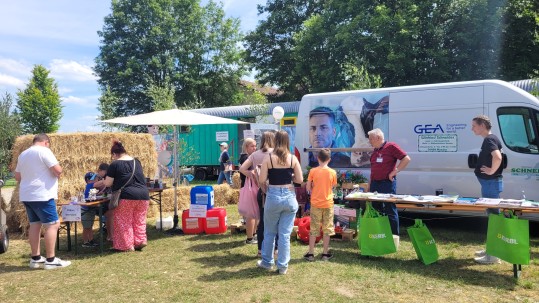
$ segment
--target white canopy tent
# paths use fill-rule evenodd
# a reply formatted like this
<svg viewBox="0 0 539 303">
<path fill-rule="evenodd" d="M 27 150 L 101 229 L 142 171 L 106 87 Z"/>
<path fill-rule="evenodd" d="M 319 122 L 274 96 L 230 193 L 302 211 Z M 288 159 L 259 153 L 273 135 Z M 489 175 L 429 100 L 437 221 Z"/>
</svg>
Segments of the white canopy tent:
<svg viewBox="0 0 539 303">
<path fill-rule="evenodd" d="M 200 125 L 219 124 L 248 124 L 246 122 L 198 113 L 187 110 L 170 109 L 172 110 L 155 111 L 150 113 L 148 113 L 117 118 L 100 121 L 104 123 L 113 123 L 131 125 L 170 125 L 174 126 L 174 137 L 175 143 L 173 147 L 173 156 L 174 162 L 173 166 L 174 182 L 174 225 L 171 231 L 179 231 L 178 226 L 177 199 L 177 169 L 178 171 L 177 164 L 178 126 Z"/>
</svg>

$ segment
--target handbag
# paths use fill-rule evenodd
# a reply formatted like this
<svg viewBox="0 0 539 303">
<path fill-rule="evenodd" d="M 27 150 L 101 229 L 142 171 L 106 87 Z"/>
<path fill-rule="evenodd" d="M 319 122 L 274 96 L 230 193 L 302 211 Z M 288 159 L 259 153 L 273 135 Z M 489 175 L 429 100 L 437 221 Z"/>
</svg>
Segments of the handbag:
<svg viewBox="0 0 539 303">
<path fill-rule="evenodd" d="M 366 209 L 362 217 L 360 217 L 360 235 L 358 240 L 358 244 L 361 251 L 361 255 L 370 256 L 379 256 L 396 252 L 396 247 L 394 241 L 388 217 L 382 215 L 372 207 L 371 203 L 367 203 Z"/>
<path fill-rule="evenodd" d="M 494 256 L 513 264 L 522 264 L 527 265 L 530 261 L 529 220 L 518 219 L 512 211 L 509 218 L 504 215 L 503 213 L 498 215 L 493 214 L 489 214 L 487 234 L 486 253 L 489 255 Z"/>
<path fill-rule="evenodd" d="M 436 243 L 426 225 L 422 221 L 421 219 L 416 219 L 415 224 L 407 229 L 408 234 L 410 238 L 415 251 L 420 261 L 421 261 L 426 265 L 436 262 L 438 260 L 439 256 L 437 248 Z"/>
<path fill-rule="evenodd" d="M 238 211 L 241 216 L 248 218 L 253 218 L 259 220 L 260 214 L 258 205 L 257 200 L 257 196 L 259 188 L 256 185 L 251 178 L 247 178 L 244 187 L 240 188 L 238 207 Z"/>
<path fill-rule="evenodd" d="M 135 170 L 136 166 L 135 159 L 133 160 L 133 164 L 134 162 L 132 174 L 130 178 L 128 180 L 121 188 L 117 190 L 112 192 L 111 195 L 109 203 L 109 210 L 112 210 L 118 207 L 119 202 L 121 193 L 123 188 L 131 181 L 134 175 Z"/>
</svg>

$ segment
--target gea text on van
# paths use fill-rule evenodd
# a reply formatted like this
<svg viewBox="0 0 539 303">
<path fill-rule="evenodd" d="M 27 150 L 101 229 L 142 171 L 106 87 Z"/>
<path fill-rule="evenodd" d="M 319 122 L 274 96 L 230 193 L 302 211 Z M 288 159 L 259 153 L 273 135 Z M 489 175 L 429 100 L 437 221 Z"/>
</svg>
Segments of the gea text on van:
<svg viewBox="0 0 539 303">
<path fill-rule="evenodd" d="M 427 124 L 423 125 L 419 124 L 414 127 L 414 132 L 418 134 L 433 134 L 437 132 L 438 131 L 442 133 L 444 133 L 444 131 L 441 125 L 439 124 L 438 123 L 435 127 L 431 124 Z"/>
</svg>

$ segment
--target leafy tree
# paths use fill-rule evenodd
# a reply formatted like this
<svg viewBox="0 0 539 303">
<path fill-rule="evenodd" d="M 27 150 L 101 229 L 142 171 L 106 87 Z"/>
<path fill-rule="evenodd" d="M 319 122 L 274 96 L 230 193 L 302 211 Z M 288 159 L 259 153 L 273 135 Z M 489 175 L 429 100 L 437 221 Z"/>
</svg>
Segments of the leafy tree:
<svg viewBox="0 0 539 303">
<path fill-rule="evenodd" d="M 48 77 L 50 72 L 46 68 L 41 65 L 35 65 L 32 71 L 33 75 L 26 89 L 17 91 L 18 98 L 16 107 L 17 111 L 21 118 L 24 131 L 31 134 L 44 133 L 55 133 L 59 128 L 59 122 L 62 116 L 62 107 L 60 97 L 58 91 L 58 86 L 54 79 Z"/>
<path fill-rule="evenodd" d="M 22 128 L 19 116 L 13 112 L 13 98 L 8 92 L 0 99 L 0 179 L 5 179 L 6 174 L 10 171 L 9 168 L 11 161 L 12 154 L 11 153 L 13 143 L 18 135 L 22 134 Z"/>
<path fill-rule="evenodd" d="M 268 0 L 265 6 L 258 5 L 259 14 L 268 14 L 267 19 L 260 21 L 256 29 L 245 37 L 246 61 L 258 71 L 257 79 L 263 84 L 278 85 L 284 94 L 280 96 L 280 100 L 299 100 L 304 94 L 309 92 L 309 84 L 305 82 L 302 71 L 296 66 L 297 54 L 293 52 L 296 45 L 293 37 L 303 29 L 303 23 L 312 16 L 321 12 L 325 0 Z"/>
<path fill-rule="evenodd" d="M 504 35 L 502 43 L 501 66 L 501 78 L 508 81 L 528 78 L 534 69 L 539 69 L 539 1 L 535 0 L 511 0 L 508 3 L 505 13 L 505 22 Z"/>
<path fill-rule="evenodd" d="M 98 109 L 101 114 L 98 118 L 99 121 L 106 120 L 116 118 L 115 110 L 120 101 L 118 97 L 111 91 L 109 87 L 104 88 L 106 89 L 101 89 L 101 95 L 98 100 L 99 104 L 98 105 Z M 110 131 L 123 130 L 127 130 L 128 128 L 124 126 L 118 124 L 100 123 L 98 124 L 105 130 Z"/>
<path fill-rule="evenodd" d="M 101 87 L 109 89 L 117 98 L 117 102 L 111 107 L 113 116 L 122 116 L 152 111 L 156 109 L 152 96 L 158 88 L 170 91 L 174 88 L 174 104 L 179 107 L 188 106 L 224 106 L 229 104 L 238 89 L 237 83 L 245 71 L 245 65 L 241 59 L 241 52 L 237 44 L 242 37 L 239 31 L 239 20 L 224 17 L 223 8 L 212 1 L 202 8 L 197 0 L 113 0 L 112 5 L 112 13 L 106 17 L 103 30 L 98 33 L 102 40 L 99 54 L 96 60 L 95 72 L 100 77 L 98 81 Z"/>
</svg>

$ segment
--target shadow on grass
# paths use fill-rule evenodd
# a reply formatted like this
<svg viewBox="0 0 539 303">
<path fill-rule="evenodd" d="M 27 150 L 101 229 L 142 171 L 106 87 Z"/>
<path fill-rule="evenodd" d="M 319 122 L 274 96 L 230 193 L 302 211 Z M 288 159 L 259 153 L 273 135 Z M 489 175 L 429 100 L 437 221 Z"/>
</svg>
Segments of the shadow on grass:
<svg viewBox="0 0 539 303">
<path fill-rule="evenodd" d="M 26 262 L 25 265 L 27 266 L 17 266 L 9 265 L 5 263 L 0 263 L 0 268 L 2 269 L 0 272 L 0 274 L 4 274 L 16 272 L 23 272 L 39 270 L 40 269 L 33 269 L 29 268 L 28 264 L 28 260 L 30 259 L 25 258 Z"/>
<path fill-rule="evenodd" d="M 435 279 L 452 281 L 459 280 L 466 284 L 489 287 L 495 286 L 502 289 L 509 290 L 514 290 L 517 284 L 517 280 L 513 278 L 511 264 L 504 263 L 500 266 L 506 266 L 511 275 L 504 274 L 491 270 L 477 270 L 472 267 L 476 266 L 478 267 L 499 266 L 501 265 L 480 265 L 474 262 L 473 259 L 455 259 L 450 257 L 438 260 L 437 262 L 427 266 L 417 259 L 413 260 L 392 259 L 392 258 L 365 256 L 347 250 L 333 249 L 335 257 L 330 261 L 354 266 L 355 265 L 380 270 L 394 272 L 404 272 L 417 275 L 435 278 Z"/>
<path fill-rule="evenodd" d="M 232 249 L 243 246 L 245 246 L 245 242 L 242 240 L 238 241 L 228 242 L 213 243 L 215 242 L 209 243 L 197 244 L 190 247 L 187 250 L 195 252 L 222 251 L 223 250 Z"/>
<path fill-rule="evenodd" d="M 276 276 L 277 274 L 276 270 L 269 271 L 256 266 L 256 262 L 253 262 L 253 266 L 249 268 L 246 268 L 235 271 L 231 270 L 222 270 L 213 272 L 208 275 L 202 275 L 196 280 L 204 282 L 216 282 L 226 280 L 246 280 L 258 277 L 269 276 Z"/>
<path fill-rule="evenodd" d="M 232 268 L 241 264 L 246 263 L 252 263 L 255 267 L 256 262 L 259 258 L 256 255 L 250 256 L 243 254 L 227 252 L 223 252 L 225 253 L 218 256 L 203 257 L 192 259 L 191 261 L 199 263 L 204 266 L 210 268 L 208 267 L 228 268 Z"/>
</svg>

